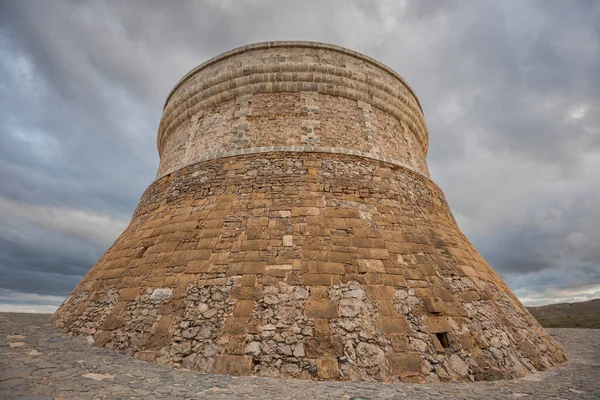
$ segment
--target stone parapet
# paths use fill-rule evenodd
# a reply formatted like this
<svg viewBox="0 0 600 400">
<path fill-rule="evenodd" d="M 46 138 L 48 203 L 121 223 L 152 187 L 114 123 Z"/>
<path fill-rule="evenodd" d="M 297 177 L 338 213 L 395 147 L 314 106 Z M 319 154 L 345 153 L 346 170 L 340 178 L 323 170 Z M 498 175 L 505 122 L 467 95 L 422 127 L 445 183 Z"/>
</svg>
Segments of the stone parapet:
<svg viewBox="0 0 600 400">
<path fill-rule="evenodd" d="M 425 159 L 428 146 L 427 130 L 420 105 L 412 90 L 395 72 L 368 57 L 340 47 L 310 42 L 277 42 L 273 43 L 261 43 L 234 50 L 209 61 L 194 69 L 176 85 L 166 102 L 158 133 L 158 149 L 161 156 L 160 176 L 205 157 L 207 152 L 276 145 L 298 145 L 309 144 L 333 147 L 342 147 L 380 154 L 385 157 L 403 160 L 428 175 Z"/>
</svg>

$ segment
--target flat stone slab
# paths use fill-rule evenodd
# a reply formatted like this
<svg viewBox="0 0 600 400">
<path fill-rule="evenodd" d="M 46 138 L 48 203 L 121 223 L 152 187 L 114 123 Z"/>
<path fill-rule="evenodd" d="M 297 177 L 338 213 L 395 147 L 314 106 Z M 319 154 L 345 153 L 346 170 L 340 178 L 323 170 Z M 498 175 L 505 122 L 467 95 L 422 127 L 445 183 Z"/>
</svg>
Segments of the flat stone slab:
<svg viewBox="0 0 600 400">
<path fill-rule="evenodd" d="M 0 313 L 0 399 L 7 399 L 163 399 L 346 399 L 434 399 L 441 398 L 464 399 L 600 399 L 600 330 L 584 329 L 547 329 L 564 347 L 569 361 L 553 369 L 514 380 L 476 383 L 404 384 L 384 384 L 357 382 L 322 382 L 201 374 L 146 362 L 91 346 L 80 340 L 68 336 L 49 324 L 49 315 Z M 23 345 L 14 348 L 8 345 L 16 335 Z"/>
</svg>

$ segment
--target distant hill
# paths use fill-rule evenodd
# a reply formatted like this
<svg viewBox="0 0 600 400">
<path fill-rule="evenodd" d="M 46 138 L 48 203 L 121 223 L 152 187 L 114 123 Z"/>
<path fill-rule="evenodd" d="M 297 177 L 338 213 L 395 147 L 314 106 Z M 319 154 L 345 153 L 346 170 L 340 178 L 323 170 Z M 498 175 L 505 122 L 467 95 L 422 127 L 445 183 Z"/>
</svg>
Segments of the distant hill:
<svg viewBox="0 0 600 400">
<path fill-rule="evenodd" d="M 538 307 L 527 307 L 533 316 L 539 321 L 542 326 L 547 327 L 574 328 L 591 328 L 600 329 L 600 299 L 596 299 L 585 302 L 569 303 L 562 303 L 549 305 Z"/>
</svg>

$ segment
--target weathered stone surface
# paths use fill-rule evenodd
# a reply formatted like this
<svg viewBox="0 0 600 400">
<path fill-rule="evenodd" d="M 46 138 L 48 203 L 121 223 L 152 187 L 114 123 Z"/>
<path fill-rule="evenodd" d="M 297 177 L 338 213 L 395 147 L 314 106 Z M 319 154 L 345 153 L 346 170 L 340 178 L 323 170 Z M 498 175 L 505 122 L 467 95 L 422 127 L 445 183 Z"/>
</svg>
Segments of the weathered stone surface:
<svg viewBox="0 0 600 400">
<path fill-rule="evenodd" d="M 317 358 L 321 356 L 341 356 L 344 354 L 343 350 L 343 346 L 340 338 L 332 336 L 322 336 L 324 337 L 307 338 L 304 343 L 304 350 L 306 354 L 309 358 Z"/>
<path fill-rule="evenodd" d="M 165 106 L 158 133 L 158 147 L 161 160 L 157 178 L 143 194 L 129 226 L 89 272 L 52 318 L 54 325 L 89 343 L 149 361 L 208 373 L 247 374 L 269 377 L 415 382 L 445 380 L 463 381 L 511 378 L 564 362 L 560 346 L 546 334 L 459 230 L 441 190 L 430 180 L 426 161 L 428 133 L 417 97 L 398 75 L 376 61 L 348 50 L 323 44 L 277 43 L 250 46 L 217 58 L 193 71 L 172 91 Z M 20 349 L 25 341 L 7 338 L 7 348 Z"/>
</svg>

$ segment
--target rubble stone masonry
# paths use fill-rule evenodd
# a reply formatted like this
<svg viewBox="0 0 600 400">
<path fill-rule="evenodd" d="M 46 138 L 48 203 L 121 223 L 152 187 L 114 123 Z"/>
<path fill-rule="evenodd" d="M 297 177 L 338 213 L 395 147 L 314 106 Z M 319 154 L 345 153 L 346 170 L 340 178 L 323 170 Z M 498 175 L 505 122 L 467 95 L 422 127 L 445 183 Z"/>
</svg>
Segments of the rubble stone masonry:
<svg viewBox="0 0 600 400">
<path fill-rule="evenodd" d="M 428 138 L 421 108 L 411 89 L 397 74 L 370 58 L 336 46 L 306 42 L 274 42 L 246 46 L 218 56 L 187 74 L 168 97 L 159 129 L 158 144 L 161 161 L 157 178 L 142 196 L 129 226 L 94 266 L 53 317 L 56 326 L 93 344 L 149 361 L 211 373 L 327 380 L 390 381 L 417 382 L 487 380 L 518 377 L 565 361 L 561 348 L 539 325 L 460 231 L 440 190 L 430 179 L 425 160 Z"/>
</svg>

